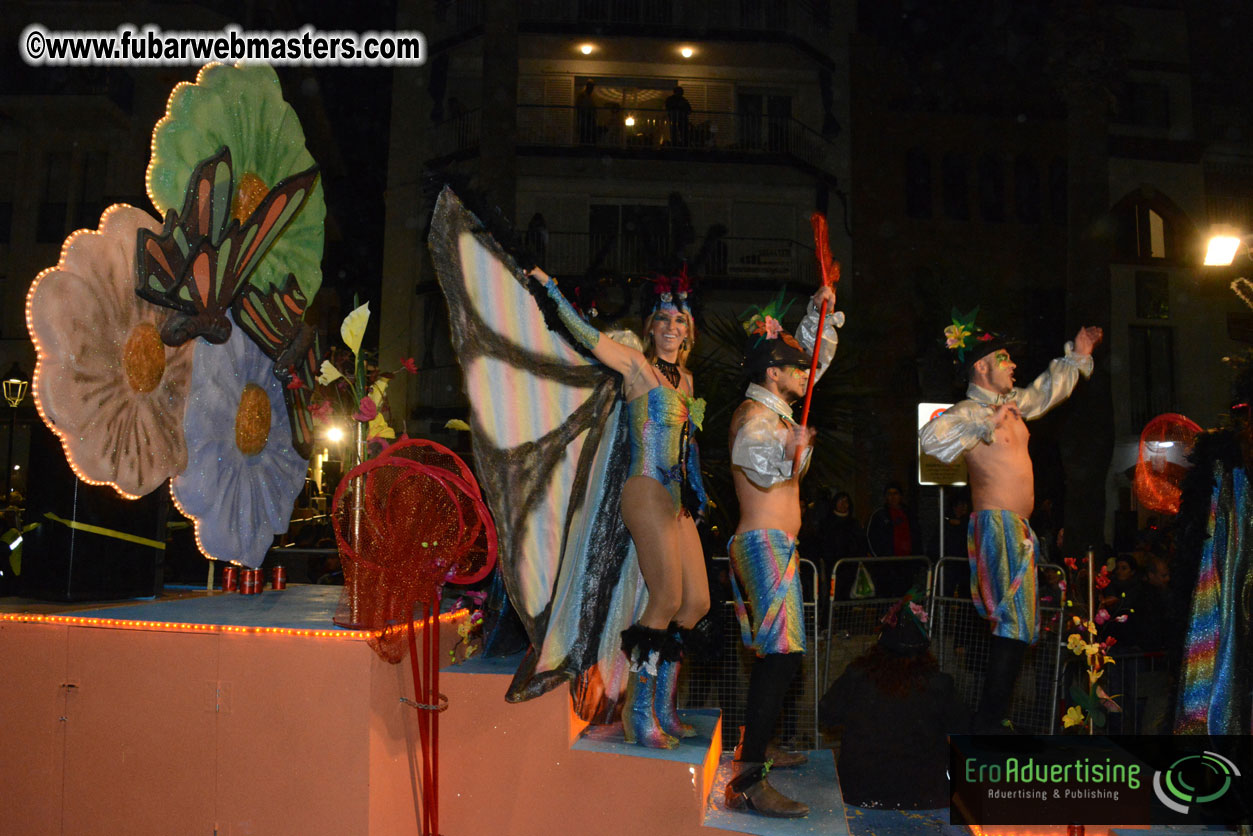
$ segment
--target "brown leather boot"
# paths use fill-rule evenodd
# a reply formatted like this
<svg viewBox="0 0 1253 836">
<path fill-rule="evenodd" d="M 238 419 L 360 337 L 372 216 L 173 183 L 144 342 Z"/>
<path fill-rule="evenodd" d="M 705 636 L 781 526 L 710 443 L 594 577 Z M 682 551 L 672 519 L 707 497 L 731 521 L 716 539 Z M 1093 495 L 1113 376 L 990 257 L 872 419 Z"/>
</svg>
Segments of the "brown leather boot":
<svg viewBox="0 0 1253 836">
<path fill-rule="evenodd" d="M 772 786 L 766 779 L 766 775 L 769 770 L 763 763 L 741 762 L 735 764 L 736 776 L 726 786 L 724 797 L 725 805 L 731 809 L 745 808 L 762 816 L 785 818 L 797 818 L 806 817 L 809 812 L 808 806 L 788 798 Z"/>
<path fill-rule="evenodd" d="M 808 755 L 802 752 L 789 752 L 772 743 L 768 743 L 765 750 L 766 759 L 771 762 L 773 768 L 790 768 L 808 763 Z M 739 726 L 739 741 L 734 751 L 734 760 L 738 762 L 741 757 L 745 727 Z"/>
</svg>

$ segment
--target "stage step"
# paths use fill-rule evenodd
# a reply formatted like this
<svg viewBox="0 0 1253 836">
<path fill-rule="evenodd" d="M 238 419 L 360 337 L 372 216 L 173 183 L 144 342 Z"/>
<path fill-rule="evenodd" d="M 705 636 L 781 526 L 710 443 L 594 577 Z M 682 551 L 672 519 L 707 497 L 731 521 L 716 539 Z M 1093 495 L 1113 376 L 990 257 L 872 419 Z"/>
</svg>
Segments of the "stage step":
<svg viewBox="0 0 1253 836">
<path fill-rule="evenodd" d="M 835 836 L 849 833 L 830 749 L 810 752 L 810 763 L 800 769 L 775 771 L 770 778 L 781 790 L 811 805 L 811 816 L 800 820 L 771 819 L 722 807 L 723 788 L 731 770 L 730 755 L 722 752 L 721 713 L 715 709 L 684 710 L 679 714 L 700 733 L 672 750 L 649 749 L 624 742 L 621 725 L 587 726 L 572 713 L 568 689 L 561 688 L 529 702 L 503 706 L 499 703 L 518 660 L 488 659 L 444 669 L 441 685 L 451 704 L 440 725 L 449 732 L 441 749 L 441 774 L 448 776 L 441 788 L 441 830 L 446 817 L 451 831 L 464 830 L 472 821 L 479 830 L 522 835 L 577 831 L 626 836 L 709 836 L 719 833 L 772 835 L 820 833 Z M 507 790 L 497 782 L 495 793 L 454 788 L 452 776 L 481 776 L 488 781 L 508 781 Z M 492 719 L 490 725 L 465 727 L 462 720 L 480 713 Z M 465 754 L 473 750 L 497 753 L 493 766 Z M 493 780 L 490 770 L 509 774 Z M 501 794 L 512 800 L 501 804 Z"/>
</svg>

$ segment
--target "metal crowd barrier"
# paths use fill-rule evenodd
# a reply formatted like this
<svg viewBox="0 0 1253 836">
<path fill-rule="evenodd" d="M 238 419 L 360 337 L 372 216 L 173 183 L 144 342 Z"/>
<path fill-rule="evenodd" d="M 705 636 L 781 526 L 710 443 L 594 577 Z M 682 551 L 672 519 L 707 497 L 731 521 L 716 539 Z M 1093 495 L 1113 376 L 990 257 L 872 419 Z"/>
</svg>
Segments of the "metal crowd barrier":
<svg viewBox="0 0 1253 836">
<path fill-rule="evenodd" d="M 969 561 L 964 558 L 944 558 L 937 564 L 929 614 L 931 648 L 942 670 L 953 677 L 959 693 L 972 710 L 976 708 L 988 659 L 990 634 L 987 624 L 975 611 L 969 592 Z M 1023 733 L 1050 734 L 1058 730 L 1058 715 L 1064 642 L 1063 601 L 1060 591 L 1049 584 L 1050 574 L 1061 576 L 1061 567 L 1054 564 L 1037 565 L 1037 583 L 1041 629 L 1040 641 L 1028 650 L 1019 673 L 1011 705 L 1011 720 L 1016 730 Z"/>
<path fill-rule="evenodd" d="M 828 604 L 825 633 L 827 638 L 823 660 L 821 686 L 822 693 L 842 674 L 847 664 L 868 650 L 876 641 L 880 621 L 887 611 L 912 588 L 923 590 L 923 596 L 917 603 L 927 608 L 932 573 L 931 562 L 926 556 L 872 557 L 844 558 L 835 562 L 826 583 Z M 865 567 L 875 585 L 875 594 L 865 598 L 850 598 L 859 567 Z"/>
</svg>

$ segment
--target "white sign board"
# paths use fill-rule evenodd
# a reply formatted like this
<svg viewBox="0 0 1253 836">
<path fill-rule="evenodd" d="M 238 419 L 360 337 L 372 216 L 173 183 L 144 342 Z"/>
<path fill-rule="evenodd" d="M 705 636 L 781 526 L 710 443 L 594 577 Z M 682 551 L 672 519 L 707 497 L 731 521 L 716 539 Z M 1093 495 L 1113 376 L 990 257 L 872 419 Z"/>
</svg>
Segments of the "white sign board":
<svg viewBox="0 0 1253 836">
<path fill-rule="evenodd" d="M 964 455 L 952 463 L 947 464 L 932 456 L 923 453 L 919 441 L 918 446 L 918 485 L 961 486 L 967 483 L 967 470 Z M 942 413 L 952 405 L 947 403 L 919 403 L 917 426 L 919 430 L 932 419 Z"/>
</svg>

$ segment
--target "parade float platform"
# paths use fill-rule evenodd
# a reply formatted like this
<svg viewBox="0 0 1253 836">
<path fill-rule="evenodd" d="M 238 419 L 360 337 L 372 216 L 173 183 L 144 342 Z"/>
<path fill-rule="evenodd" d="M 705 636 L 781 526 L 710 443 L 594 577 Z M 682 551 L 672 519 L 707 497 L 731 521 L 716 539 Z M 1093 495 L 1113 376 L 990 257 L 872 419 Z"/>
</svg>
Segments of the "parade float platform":
<svg viewBox="0 0 1253 836">
<path fill-rule="evenodd" d="M 147 600 L 73 606 L 0 598 L 0 829 L 8 836 L 93 833 L 297 836 L 418 833 L 417 730 L 409 666 L 384 663 L 370 648 L 363 633 L 335 628 L 331 622 L 340 587 L 296 586 L 255 596 L 185 591 Z M 440 830 L 444 835 L 589 833 L 660 836 L 730 833 L 878 836 L 970 833 L 947 824 L 947 811 L 896 812 L 843 806 L 831 750 L 815 750 L 807 767 L 772 772 L 772 783 L 813 808 L 806 820 L 772 820 L 722 808 L 722 790 L 730 773 L 729 755 L 722 753 L 721 715 L 712 709 L 682 712 L 701 733 L 669 752 L 624 744 L 620 726 L 589 727 L 573 715 L 565 688 L 526 703 L 508 704 L 502 699 L 519 659 L 469 659 L 441 671 L 440 688 L 449 701 L 440 729 Z M 449 659 L 463 611 L 443 615 L 442 658 Z M 1066 828 L 1019 828 L 1014 832 L 1064 833 Z"/>
<path fill-rule="evenodd" d="M 0 784 L 4 789 L 0 811 L 6 836 L 72 833 L 279 835 L 415 833 L 419 797 L 416 711 L 401 701 L 414 695 L 409 662 L 390 665 L 373 653 L 362 632 L 334 628 L 331 620 L 341 588 L 300 585 L 252 596 L 203 592 L 77 608 L 6 598 L 0 604 Z M 594 832 L 607 834 L 848 833 L 830 750 L 815 751 L 809 769 L 773 777 L 815 807 L 804 821 L 772 821 L 719 808 L 727 772 L 717 711 L 687 713 L 702 734 L 667 753 L 624 744 L 620 726 L 588 727 L 574 716 L 564 687 L 527 703 L 507 704 L 503 698 L 519 658 L 478 660 L 443 668 L 439 687 L 450 703 L 440 720 L 440 831 L 447 836 L 460 833 L 538 834 Z M 464 611 L 442 616 L 441 658 L 449 660 Z"/>
</svg>

